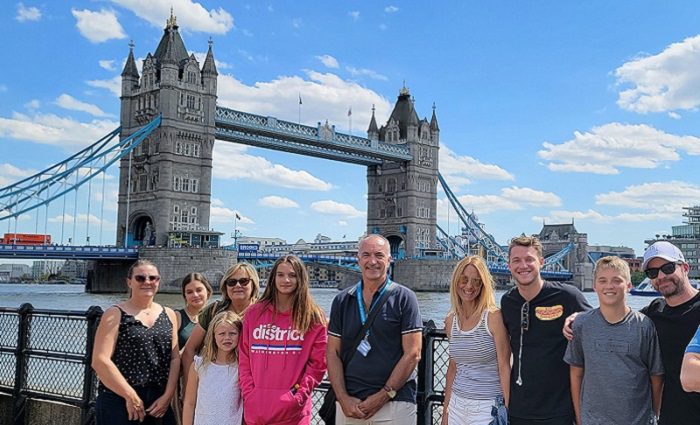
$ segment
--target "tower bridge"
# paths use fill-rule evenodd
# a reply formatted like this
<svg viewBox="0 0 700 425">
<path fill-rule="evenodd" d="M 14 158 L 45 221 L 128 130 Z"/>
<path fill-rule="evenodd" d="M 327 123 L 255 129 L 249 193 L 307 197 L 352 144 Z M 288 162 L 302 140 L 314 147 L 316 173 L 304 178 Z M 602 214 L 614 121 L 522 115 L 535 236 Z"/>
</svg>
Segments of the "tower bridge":
<svg viewBox="0 0 700 425">
<path fill-rule="evenodd" d="M 111 150 L 110 162 L 119 161 L 119 187 L 116 246 L 170 247 L 173 241 L 185 241 L 201 247 L 217 247 L 222 233 L 210 230 L 212 162 L 214 142 L 231 142 L 367 166 L 367 233 L 381 234 L 390 241 L 397 279 L 417 289 L 433 289 L 446 286 L 454 264 L 464 253 L 448 236 L 439 234 L 437 223 L 437 190 L 441 186 L 463 225 L 482 248 L 492 271 L 507 277 L 507 254 L 460 204 L 439 173 L 438 159 L 440 131 L 434 105 L 430 120 L 420 117 L 407 87 L 401 89 L 387 122 L 379 127 L 373 110 L 366 137 L 343 134 L 327 123 L 310 126 L 217 106 L 217 72 L 211 40 L 202 66 L 186 49 L 175 18 L 171 15 L 155 52 L 146 54 L 141 74 L 137 69 L 132 44 L 122 73 L 120 127 L 112 134 L 121 137 Z M 96 168 L 101 157 L 96 150 L 85 153 L 72 163 L 52 167 L 37 175 L 28 185 L 15 184 L 0 190 L 0 206 L 5 212 L 0 221 L 43 206 L 90 180 L 94 174 L 80 176 L 80 169 Z M 182 248 L 159 248 L 155 250 L 140 250 L 139 256 L 149 255 L 157 260 L 165 275 L 171 270 L 206 271 L 212 269 L 226 269 L 235 259 L 235 252 L 219 252 L 202 257 Z M 587 260 L 585 239 L 557 246 L 547 238 L 547 252 L 552 259 L 544 273 L 546 278 L 561 280 L 575 279 L 580 287 L 585 282 L 587 269 L 577 265 Z M 97 259 L 92 268 L 100 278 L 90 289 L 98 291 L 122 287 L 124 267 L 112 258 L 102 263 Z M 163 277 L 166 285 L 176 283 L 179 271 Z M 73 175 L 76 183 L 65 188 Z"/>
</svg>

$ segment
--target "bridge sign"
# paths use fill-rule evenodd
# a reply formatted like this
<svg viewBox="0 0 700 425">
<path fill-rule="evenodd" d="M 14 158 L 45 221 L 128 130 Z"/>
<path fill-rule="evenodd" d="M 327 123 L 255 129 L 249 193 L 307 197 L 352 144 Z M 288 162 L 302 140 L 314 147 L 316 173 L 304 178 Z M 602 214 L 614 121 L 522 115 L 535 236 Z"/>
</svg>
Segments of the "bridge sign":
<svg viewBox="0 0 700 425">
<path fill-rule="evenodd" d="M 259 244 L 238 244 L 237 248 L 238 252 L 257 252 L 259 249 Z"/>
</svg>

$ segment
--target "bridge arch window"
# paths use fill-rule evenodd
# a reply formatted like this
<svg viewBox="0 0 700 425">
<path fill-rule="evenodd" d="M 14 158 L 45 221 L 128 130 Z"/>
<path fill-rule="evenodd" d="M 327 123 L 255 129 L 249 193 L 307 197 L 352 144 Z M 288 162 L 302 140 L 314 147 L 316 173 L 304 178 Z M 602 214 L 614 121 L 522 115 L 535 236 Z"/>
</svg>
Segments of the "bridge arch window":
<svg viewBox="0 0 700 425">
<path fill-rule="evenodd" d="M 394 193 L 396 190 L 396 180 L 393 178 L 391 178 L 387 180 L 387 188 L 386 192 L 389 193 Z"/>
<path fill-rule="evenodd" d="M 194 144 L 193 147 L 193 156 L 196 157 L 200 157 L 200 145 L 198 144 Z"/>
<path fill-rule="evenodd" d="M 197 193 L 198 191 L 198 179 L 192 179 L 192 191 L 193 193 Z"/>
<path fill-rule="evenodd" d="M 176 154 L 181 154 L 182 152 L 182 144 L 181 142 L 177 142 L 176 145 Z"/>
<path fill-rule="evenodd" d="M 181 189 L 181 178 L 176 176 L 175 178 L 174 176 L 174 183 L 173 187 L 174 191 L 180 191 Z"/>
<path fill-rule="evenodd" d="M 185 192 L 189 192 L 190 190 L 190 179 L 188 178 L 183 178 L 182 181 L 182 191 Z"/>
<path fill-rule="evenodd" d="M 195 105 L 195 97 L 192 95 L 187 95 L 187 102 L 186 107 L 190 109 L 194 109 Z"/>
</svg>

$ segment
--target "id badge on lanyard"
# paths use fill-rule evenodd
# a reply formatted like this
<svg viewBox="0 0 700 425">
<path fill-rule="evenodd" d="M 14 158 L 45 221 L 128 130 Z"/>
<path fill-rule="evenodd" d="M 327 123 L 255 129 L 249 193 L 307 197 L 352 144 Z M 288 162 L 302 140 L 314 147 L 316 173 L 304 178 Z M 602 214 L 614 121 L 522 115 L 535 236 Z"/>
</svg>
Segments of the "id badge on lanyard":
<svg viewBox="0 0 700 425">
<path fill-rule="evenodd" d="M 362 326 L 366 323 L 367 317 L 364 307 L 364 301 L 362 297 L 362 282 L 360 281 L 357 285 L 356 293 L 360 318 Z M 371 349 L 371 346 L 368 340 L 369 334 L 369 330 L 367 330 L 365 336 L 358 346 L 357 351 L 365 357 L 367 356 Z M 382 297 L 391 281 L 387 278 L 386 282 L 380 291 L 376 299 L 372 303 L 370 307 L 370 314 L 375 307 L 377 303 Z"/>
</svg>

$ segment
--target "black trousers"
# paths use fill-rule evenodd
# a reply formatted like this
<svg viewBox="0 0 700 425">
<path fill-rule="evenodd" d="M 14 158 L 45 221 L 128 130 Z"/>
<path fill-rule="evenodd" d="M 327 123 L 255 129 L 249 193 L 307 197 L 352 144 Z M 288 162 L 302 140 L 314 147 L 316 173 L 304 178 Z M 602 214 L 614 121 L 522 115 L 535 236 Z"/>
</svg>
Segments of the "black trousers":
<svg viewBox="0 0 700 425">
<path fill-rule="evenodd" d="M 164 417 L 160 418 L 151 417 L 147 414 L 143 423 L 137 420 L 131 421 L 128 418 L 128 413 L 125 399 L 113 392 L 108 390 L 104 390 L 99 393 L 96 399 L 96 404 L 95 408 L 97 425 L 176 425 L 173 409 L 169 407 Z M 157 386 L 135 387 L 134 388 L 146 407 L 147 408 L 164 393 L 164 389 Z"/>
</svg>

